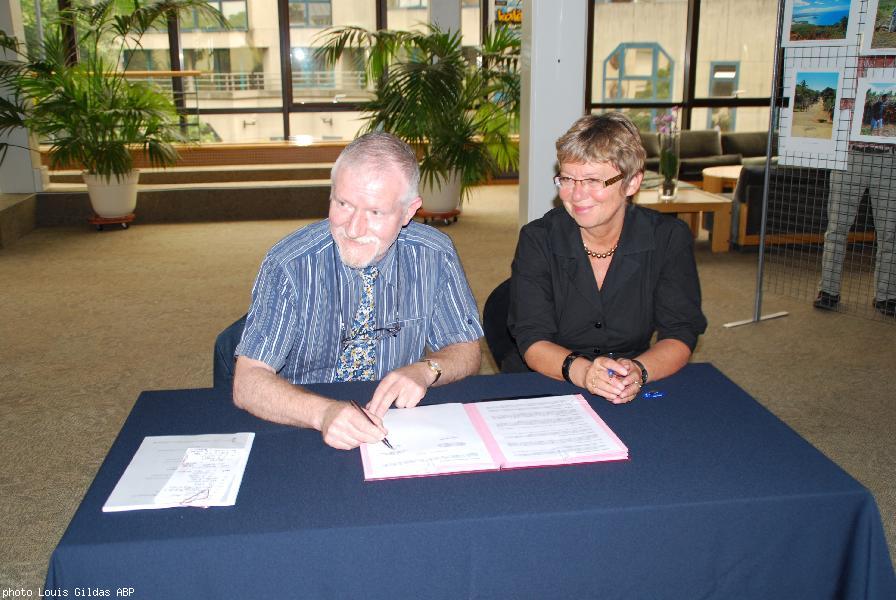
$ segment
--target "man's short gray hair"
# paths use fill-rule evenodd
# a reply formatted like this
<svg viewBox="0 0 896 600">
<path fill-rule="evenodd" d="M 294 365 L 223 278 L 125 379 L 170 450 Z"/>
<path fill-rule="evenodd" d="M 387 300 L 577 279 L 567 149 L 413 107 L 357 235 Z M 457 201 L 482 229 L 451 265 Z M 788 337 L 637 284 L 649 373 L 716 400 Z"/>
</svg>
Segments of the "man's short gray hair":
<svg viewBox="0 0 896 600">
<path fill-rule="evenodd" d="M 420 178 L 418 161 L 413 149 L 405 142 L 391 133 L 380 131 L 366 133 L 352 141 L 339 155 L 331 170 L 331 180 L 334 185 L 339 172 L 343 167 L 366 169 L 371 173 L 381 172 L 388 167 L 395 169 L 402 175 L 407 183 L 407 188 L 401 203 L 406 208 L 419 194 L 418 190 Z"/>
</svg>

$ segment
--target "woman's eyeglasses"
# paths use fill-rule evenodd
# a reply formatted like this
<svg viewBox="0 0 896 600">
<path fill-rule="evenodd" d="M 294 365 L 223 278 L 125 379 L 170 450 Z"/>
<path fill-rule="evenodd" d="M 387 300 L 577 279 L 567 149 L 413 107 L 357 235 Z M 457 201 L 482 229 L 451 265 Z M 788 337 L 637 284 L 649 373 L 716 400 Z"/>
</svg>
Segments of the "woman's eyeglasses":
<svg viewBox="0 0 896 600">
<path fill-rule="evenodd" d="M 621 173 L 606 180 L 595 178 L 576 179 L 571 177 L 558 175 L 554 176 L 553 181 L 555 186 L 559 189 L 568 191 L 573 189 L 577 183 L 584 189 L 588 191 L 599 191 L 609 187 L 619 181 L 623 180 L 625 176 Z"/>
</svg>

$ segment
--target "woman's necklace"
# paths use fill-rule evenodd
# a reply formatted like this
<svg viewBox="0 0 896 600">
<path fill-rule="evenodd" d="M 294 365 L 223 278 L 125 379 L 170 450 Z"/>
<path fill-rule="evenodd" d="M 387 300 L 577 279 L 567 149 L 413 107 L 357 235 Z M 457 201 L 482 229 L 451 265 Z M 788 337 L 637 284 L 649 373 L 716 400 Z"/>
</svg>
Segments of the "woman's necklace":
<svg viewBox="0 0 896 600">
<path fill-rule="evenodd" d="M 595 252 L 589 249 L 583 241 L 583 246 L 587 255 L 593 258 L 602 259 L 608 258 L 614 255 L 618 245 L 618 241 L 612 248 L 607 251 L 603 253 Z"/>
</svg>

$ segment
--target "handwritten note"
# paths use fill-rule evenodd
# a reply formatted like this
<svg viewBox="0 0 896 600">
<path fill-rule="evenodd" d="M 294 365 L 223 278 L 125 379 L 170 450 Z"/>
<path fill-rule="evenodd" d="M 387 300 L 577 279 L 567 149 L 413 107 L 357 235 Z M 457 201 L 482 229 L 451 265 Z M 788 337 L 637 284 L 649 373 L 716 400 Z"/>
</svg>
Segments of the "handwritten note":
<svg viewBox="0 0 896 600">
<path fill-rule="evenodd" d="M 183 506 L 199 506 L 220 505 L 225 502 L 231 485 L 243 459 L 243 450 L 230 448 L 188 448 L 178 468 L 155 498 L 157 504 L 177 504 Z"/>
<path fill-rule="evenodd" d="M 191 436 L 147 436 L 143 441 L 104 505 L 104 512 L 191 506 L 231 506 L 235 503 L 255 434 L 251 432 L 228 434 L 211 434 Z"/>
</svg>

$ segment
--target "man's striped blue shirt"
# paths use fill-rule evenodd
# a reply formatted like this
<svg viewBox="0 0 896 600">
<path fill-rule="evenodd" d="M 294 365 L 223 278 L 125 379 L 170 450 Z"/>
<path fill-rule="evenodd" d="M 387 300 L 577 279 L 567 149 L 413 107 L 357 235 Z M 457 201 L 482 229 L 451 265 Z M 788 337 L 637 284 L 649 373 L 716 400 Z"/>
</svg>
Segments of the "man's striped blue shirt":
<svg viewBox="0 0 896 600">
<path fill-rule="evenodd" d="M 358 271 L 343 264 L 329 229 L 329 220 L 324 220 L 296 231 L 277 243 L 264 258 L 252 292 L 253 298 L 242 339 L 235 353 L 267 363 L 288 381 L 300 384 L 334 381 L 336 367 L 343 341 L 350 335 L 351 321 L 361 297 L 361 279 Z M 431 227 L 413 222 L 401 230 L 397 240 L 377 264 L 380 274 L 375 283 L 376 328 L 380 329 L 375 370 L 379 380 L 392 370 L 419 360 L 427 347 L 435 351 L 451 344 L 476 340 L 483 335 L 477 308 L 454 246 L 447 236 Z"/>
</svg>

